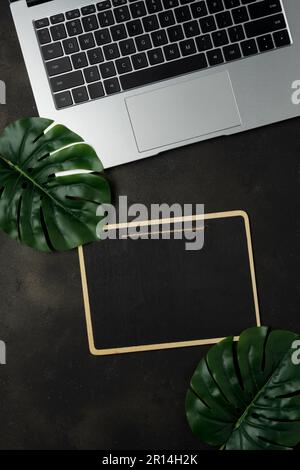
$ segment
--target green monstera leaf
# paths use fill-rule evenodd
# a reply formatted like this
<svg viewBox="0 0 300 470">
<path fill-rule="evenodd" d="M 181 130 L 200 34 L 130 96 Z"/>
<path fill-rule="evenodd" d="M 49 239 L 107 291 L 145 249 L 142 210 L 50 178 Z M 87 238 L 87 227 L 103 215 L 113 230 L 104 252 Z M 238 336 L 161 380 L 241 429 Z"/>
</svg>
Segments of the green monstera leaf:
<svg viewBox="0 0 300 470">
<path fill-rule="evenodd" d="M 238 342 L 235 342 L 233 337 L 229 337 L 211 348 L 205 358 L 201 360 L 191 380 L 186 399 L 186 411 L 189 424 L 194 434 L 206 443 L 228 450 L 289 450 L 300 442 L 300 335 L 282 330 L 271 331 L 265 327 L 255 327 L 247 330 L 242 333 Z"/>
<path fill-rule="evenodd" d="M 102 203 L 110 203 L 110 192 L 109 185 L 102 174 L 103 167 L 94 150 L 77 135 L 62 125 L 51 126 L 52 120 L 40 118 L 26 118 L 9 125 L 0 136 L 0 228 L 13 238 L 33 248 L 43 251 L 68 250 L 97 239 L 96 226 L 101 219 L 96 214 L 97 207 Z M 56 174 L 70 170 L 77 170 L 76 174 Z"/>
</svg>

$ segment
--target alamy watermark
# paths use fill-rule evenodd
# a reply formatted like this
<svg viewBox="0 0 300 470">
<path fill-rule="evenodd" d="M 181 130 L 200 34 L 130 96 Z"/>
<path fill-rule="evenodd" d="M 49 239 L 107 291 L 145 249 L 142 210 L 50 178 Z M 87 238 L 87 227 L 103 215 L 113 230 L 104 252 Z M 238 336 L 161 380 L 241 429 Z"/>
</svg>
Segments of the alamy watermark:
<svg viewBox="0 0 300 470">
<path fill-rule="evenodd" d="M 4 81 L 2 80 L 0 80 L 0 104 L 6 104 L 6 85 Z"/>
<path fill-rule="evenodd" d="M 6 363 L 6 345 L 4 341 L 0 340 L 0 365 L 5 365 Z"/>
<path fill-rule="evenodd" d="M 291 359 L 293 364 L 296 365 L 300 365 L 300 340 L 295 340 L 292 344 L 292 349 L 295 350 L 292 354 Z"/>
<path fill-rule="evenodd" d="M 204 204 L 183 204 L 175 203 L 171 205 L 165 203 L 159 204 L 151 204 L 149 209 L 144 204 L 136 203 L 128 206 L 127 196 L 120 196 L 117 204 L 118 210 L 115 205 L 107 204 L 100 205 L 97 209 L 97 216 L 102 217 L 101 221 L 97 224 L 97 237 L 102 240 L 109 239 L 116 239 L 129 238 L 134 240 L 139 239 L 186 239 L 185 250 L 199 250 L 203 248 L 204 242 Z"/>
<path fill-rule="evenodd" d="M 300 80 L 295 80 L 292 84 L 291 88 L 294 90 L 291 97 L 292 103 L 295 105 L 299 105 L 300 103 Z"/>
</svg>

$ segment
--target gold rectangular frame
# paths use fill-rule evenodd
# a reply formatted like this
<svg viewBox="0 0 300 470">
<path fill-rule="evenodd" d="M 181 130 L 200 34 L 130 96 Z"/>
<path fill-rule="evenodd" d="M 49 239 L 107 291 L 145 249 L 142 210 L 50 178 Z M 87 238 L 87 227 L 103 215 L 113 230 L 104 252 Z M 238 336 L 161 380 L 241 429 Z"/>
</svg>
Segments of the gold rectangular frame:
<svg viewBox="0 0 300 470">
<path fill-rule="evenodd" d="M 84 304 L 89 349 L 91 354 L 97 356 L 101 356 L 149 351 L 170 349 L 196 346 L 214 344 L 225 338 L 213 338 L 152 344 L 100 349 L 96 348 L 94 338 L 88 287 L 88 286 L 83 247 L 81 245 L 78 249 Z M 106 231 L 119 229 L 127 229 L 131 227 L 137 227 L 179 223 L 179 222 L 204 220 L 225 218 L 242 217 L 244 221 L 248 252 L 254 304 L 256 325 L 260 327 L 261 323 L 258 298 L 253 253 L 250 224 L 248 215 L 245 211 L 239 210 L 233 211 L 210 213 L 200 215 L 171 218 L 124 223 L 112 225 L 107 225 L 105 228 Z"/>
</svg>

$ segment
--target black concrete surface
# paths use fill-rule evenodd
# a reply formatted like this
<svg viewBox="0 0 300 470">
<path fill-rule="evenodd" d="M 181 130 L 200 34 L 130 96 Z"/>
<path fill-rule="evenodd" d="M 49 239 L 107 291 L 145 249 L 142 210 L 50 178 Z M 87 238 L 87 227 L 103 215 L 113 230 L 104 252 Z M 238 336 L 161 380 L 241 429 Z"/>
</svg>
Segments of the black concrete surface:
<svg viewBox="0 0 300 470">
<path fill-rule="evenodd" d="M 19 245 L 1 232 L 0 237 L 0 338 L 7 343 L 7 365 L 0 367 L 0 449 L 207 449 L 190 432 L 184 416 L 184 398 L 190 377 L 196 365 L 207 349 L 202 347 L 102 358 L 93 357 L 88 354 L 77 252 L 50 255 L 38 253 Z M 299 231 L 300 119 L 289 121 L 231 137 L 221 138 L 172 151 L 153 158 L 106 171 L 115 195 L 126 194 L 129 202 L 205 203 L 207 212 L 237 209 L 246 209 L 251 219 L 259 296 L 263 324 L 300 331 L 299 298 Z M 8 123 L 24 116 L 36 115 L 37 111 L 13 25 L 7 1 L 0 0 L 0 78 L 7 83 L 7 105 L 0 105 L 0 132 Z"/>
</svg>

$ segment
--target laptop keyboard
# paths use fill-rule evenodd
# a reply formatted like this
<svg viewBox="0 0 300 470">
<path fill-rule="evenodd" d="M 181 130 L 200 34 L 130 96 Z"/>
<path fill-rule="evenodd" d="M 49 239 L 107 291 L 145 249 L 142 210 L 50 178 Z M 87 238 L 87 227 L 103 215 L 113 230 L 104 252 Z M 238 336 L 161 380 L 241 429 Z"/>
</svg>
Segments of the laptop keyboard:
<svg viewBox="0 0 300 470">
<path fill-rule="evenodd" d="M 245 58 L 292 44 L 283 10 L 281 0 L 104 0 L 81 8 L 37 20 L 34 24 L 55 104 L 57 109 L 68 107 L 185 74 Z"/>
</svg>

